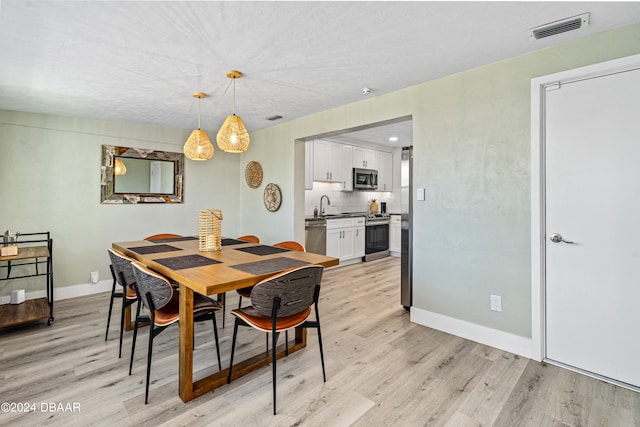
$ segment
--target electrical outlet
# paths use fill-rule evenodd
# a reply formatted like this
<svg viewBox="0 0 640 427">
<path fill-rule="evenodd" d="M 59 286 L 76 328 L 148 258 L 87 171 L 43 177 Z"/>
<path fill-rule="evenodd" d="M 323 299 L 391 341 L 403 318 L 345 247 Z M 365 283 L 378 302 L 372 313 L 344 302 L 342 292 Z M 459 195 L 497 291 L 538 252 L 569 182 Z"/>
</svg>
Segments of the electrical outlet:
<svg viewBox="0 0 640 427">
<path fill-rule="evenodd" d="M 99 280 L 99 271 L 94 271 L 90 273 L 91 283 L 96 284 Z"/>
<path fill-rule="evenodd" d="M 490 309 L 493 311 L 501 312 L 502 311 L 502 307 L 501 296 L 497 295 L 490 295 Z"/>
</svg>

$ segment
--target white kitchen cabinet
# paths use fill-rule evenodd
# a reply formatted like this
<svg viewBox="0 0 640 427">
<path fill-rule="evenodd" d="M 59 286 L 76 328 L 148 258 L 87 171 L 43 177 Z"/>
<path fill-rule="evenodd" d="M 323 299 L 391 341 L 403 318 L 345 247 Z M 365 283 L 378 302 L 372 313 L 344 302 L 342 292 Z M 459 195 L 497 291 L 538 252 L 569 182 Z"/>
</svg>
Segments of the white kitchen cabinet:
<svg viewBox="0 0 640 427">
<path fill-rule="evenodd" d="M 393 191 L 393 158 L 392 153 L 379 151 L 376 154 L 376 159 L 378 174 L 378 191 Z"/>
<path fill-rule="evenodd" d="M 376 169 L 376 151 L 374 150 L 361 147 L 353 147 L 353 162 L 352 164 L 354 168 Z"/>
<path fill-rule="evenodd" d="M 401 253 L 401 215 L 390 215 L 390 232 L 389 230 L 390 238 L 390 252 L 391 256 L 399 257 Z"/>
<path fill-rule="evenodd" d="M 342 150 L 342 163 L 343 167 L 342 174 L 342 183 L 343 181 L 342 191 L 353 191 L 353 172 L 352 163 L 353 147 L 349 145 L 343 145 Z"/>
<path fill-rule="evenodd" d="M 313 140 L 313 180 L 317 181 L 334 182 L 342 182 L 342 144 L 321 140 Z"/>
<path fill-rule="evenodd" d="M 305 189 L 309 190 L 313 189 L 313 170 L 314 172 L 313 163 L 313 141 L 306 141 L 305 144 Z"/>
<path fill-rule="evenodd" d="M 357 217 L 356 219 L 354 239 L 354 255 L 357 259 L 365 256 L 365 221 L 364 217 Z"/>
<path fill-rule="evenodd" d="M 346 261 L 359 262 L 361 257 L 364 256 L 364 217 L 358 217 L 354 218 L 344 218 L 327 220 L 326 248 L 326 255 L 340 259 L 341 265 Z"/>
</svg>

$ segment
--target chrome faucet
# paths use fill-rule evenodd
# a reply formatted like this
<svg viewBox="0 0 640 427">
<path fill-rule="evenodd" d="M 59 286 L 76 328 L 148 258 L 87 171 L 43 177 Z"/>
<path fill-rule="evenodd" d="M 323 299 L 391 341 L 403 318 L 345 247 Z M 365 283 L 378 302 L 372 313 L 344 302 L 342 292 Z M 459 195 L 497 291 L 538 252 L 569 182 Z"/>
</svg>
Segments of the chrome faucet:
<svg viewBox="0 0 640 427">
<path fill-rule="evenodd" d="M 323 198 L 326 198 L 327 200 L 327 204 L 330 205 L 331 205 L 330 200 L 327 195 L 322 195 L 320 199 L 320 214 L 323 215 L 324 215 L 324 210 L 322 206 Z"/>
</svg>

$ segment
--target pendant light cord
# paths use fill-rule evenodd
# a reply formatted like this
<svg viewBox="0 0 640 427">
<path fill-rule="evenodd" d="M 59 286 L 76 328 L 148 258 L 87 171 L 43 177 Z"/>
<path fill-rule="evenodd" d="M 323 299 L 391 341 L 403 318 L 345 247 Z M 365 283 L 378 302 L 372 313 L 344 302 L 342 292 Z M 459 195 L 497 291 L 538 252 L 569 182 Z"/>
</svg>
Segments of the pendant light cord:
<svg viewBox="0 0 640 427">
<path fill-rule="evenodd" d="M 198 98 L 198 130 L 201 130 L 201 119 L 200 121 L 201 111 L 200 106 L 201 102 L 201 98 L 199 96 Z"/>
<path fill-rule="evenodd" d="M 235 109 L 236 91 L 236 84 L 235 86 L 236 77 L 234 77 L 233 80 L 233 114 L 235 117 Z"/>
</svg>

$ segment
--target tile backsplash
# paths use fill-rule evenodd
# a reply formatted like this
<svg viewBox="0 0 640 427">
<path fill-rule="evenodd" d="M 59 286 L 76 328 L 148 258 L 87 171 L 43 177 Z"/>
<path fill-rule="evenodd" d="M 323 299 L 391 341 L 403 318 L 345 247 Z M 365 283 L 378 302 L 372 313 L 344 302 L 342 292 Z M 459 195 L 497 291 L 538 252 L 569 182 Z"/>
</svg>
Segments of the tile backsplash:
<svg viewBox="0 0 640 427">
<path fill-rule="evenodd" d="M 313 182 L 313 190 L 305 190 L 305 216 L 313 216 L 314 208 L 320 209 L 320 200 L 321 196 L 326 195 L 330 198 L 331 205 L 327 205 L 325 198 L 323 201 L 323 207 L 326 214 L 349 212 L 368 212 L 371 200 L 375 198 L 380 210 L 380 202 L 387 202 L 387 213 L 399 213 L 401 205 L 400 195 L 400 191 L 388 192 L 366 191 L 341 191 L 341 183 L 335 183 Z"/>
</svg>

